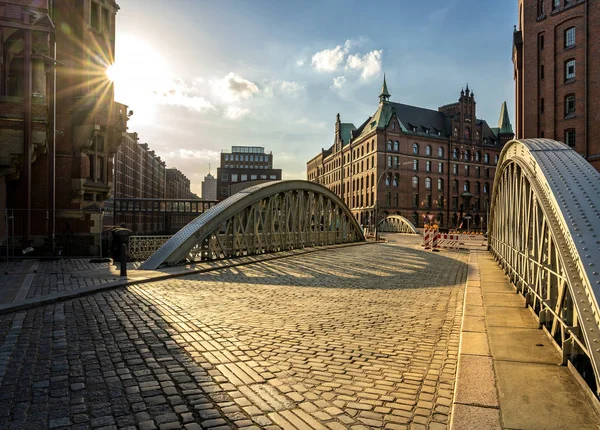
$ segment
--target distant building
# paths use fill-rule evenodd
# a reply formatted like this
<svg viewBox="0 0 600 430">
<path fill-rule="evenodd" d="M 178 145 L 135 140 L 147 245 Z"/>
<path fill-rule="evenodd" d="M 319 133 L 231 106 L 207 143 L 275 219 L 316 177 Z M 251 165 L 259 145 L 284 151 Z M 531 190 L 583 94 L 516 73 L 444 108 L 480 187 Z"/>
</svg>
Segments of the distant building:
<svg viewBox="0 0 600 430">
<path fill-rule="evenodd" d="M 217 200 L 217 180 L 209 173 L 204 179 L 202 183 L 202 199 L 205 200 L 213 201 Z"/>
<path fill-rule="evenodd" d="M 486 208 L 489 203 L 497 160 L 504 144 L 514 137 L 505 102 L 502 106 L 498 126 L 492 129 L 484 120 L 476 118 L 476 105 L 474 93 L 467 88 L 461 91 L 458 101 L 441 107 L 436 111 L 389 101 L 390 95 L 384 78 L 378 109 L 357 128 L 351 123 L 342 123 L 338 114 L 336 119 L 334 141 L 331 147 L 324 149 L 307 163 L 307 180 L 322 184 L 340 197 L 350 209 L 360 224 L 374 227 L 376 210 L 378 221 L 391 214 L 403 215 L 421 228 L 427 215 L 444 227 L 468 227 L 484 228 Z"/>
<path fill-rule="evenodd" d="M 514 31 L 513 59 L 516 90 L 516 134 L 518 138 L 544 137 L 564 142 L 586 158 L 596 169 L 600 170 L 600 117 L 600 45 L 597 41 L 600 36 L 600 7 L 594 2 L 582 0 L 519 0 L 518 28 Z"/>
<path fill-rule="evenodd" d="M 243 146 L 233 146 L 230 153 L 221 153 L 220 166 L 217 170 L 217 200 L 223 200 L 236 192 L 253 185 L 252 181 L 262 181 L 281 180 L 282 169 L 273 169 L 273 153 L 266 154 L 263 147 Z M 235 184 L 235 189 L 231 187 Z"/>
<path fill-rule="evenodd" d="M 168 168 L 166 172 L 166 194 L 165 198 L 170 199 L 193 199 L 191 190 L 190 185 L 191 185 L 190 181 L 181 171 L 176 168 Z"/>
</svg>

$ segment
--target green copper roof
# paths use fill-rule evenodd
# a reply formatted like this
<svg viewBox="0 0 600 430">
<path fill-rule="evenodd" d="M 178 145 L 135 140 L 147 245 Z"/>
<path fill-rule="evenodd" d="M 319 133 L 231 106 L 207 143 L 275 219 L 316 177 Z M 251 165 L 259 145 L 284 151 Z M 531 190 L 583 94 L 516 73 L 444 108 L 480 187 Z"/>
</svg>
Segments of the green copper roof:
<svg viewBox="0 0 600 430">
<path fill-rule="evenodd" d="M 388 90 L 385 77 L 385 73 L 382 87 L 380 95 L 379 94 L 380 100 L 382 97 L 386 97 L 389 98 L 391 95 Z"/>
<path fill-rule="evenodd" d="M 340 137 L 343 141 L 343 145 L 345 146 L 346 145 L 350 142 L 352 134 L 352 131 L 356 129 L 356 127 L 351 123 L 341 123 L 340 126 Z"/>
<path fill-rule="evenodd" d="M 512 126 L 510 122 L 506 101 L 504 101 L 501 108 L 500 116 L 498 124 L 499 134 L 514 134 Z"/>
</svg>

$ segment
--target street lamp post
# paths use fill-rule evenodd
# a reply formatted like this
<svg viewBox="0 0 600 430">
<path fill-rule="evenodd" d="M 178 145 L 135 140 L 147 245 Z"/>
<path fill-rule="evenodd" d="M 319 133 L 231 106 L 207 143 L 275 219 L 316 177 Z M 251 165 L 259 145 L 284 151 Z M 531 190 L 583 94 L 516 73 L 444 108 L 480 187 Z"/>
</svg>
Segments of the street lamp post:
<svg viewBox="0 0 600 430">
<path fill-rule="evenodd" d="M 386 173 L 390 170 L 401 167 L 400 166 L 413 163 L 413 161 L 406 161 L 389 167 L 384 170 L 379 177 L 376 183 L 375 190 L 376 199 L 375 200 L 375 212 L 374 216 L 375 220 L 375 240 L 378 241 L 378 207 L 379 203 L 378 194 L 378 188 L 380 181 Z M 401 174 L 401 168 L 400 170 L 400 176 Z M 400 177 L 398 182 L 400 183 Z"/>
</svg>

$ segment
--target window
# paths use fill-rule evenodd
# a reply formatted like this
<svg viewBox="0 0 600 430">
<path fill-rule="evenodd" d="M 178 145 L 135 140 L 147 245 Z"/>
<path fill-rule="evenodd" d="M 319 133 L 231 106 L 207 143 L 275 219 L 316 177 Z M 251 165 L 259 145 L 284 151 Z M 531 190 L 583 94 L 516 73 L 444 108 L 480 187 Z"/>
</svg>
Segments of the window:
<svg viewBox="0 0 600 430">
<path fill-rule="evenodd" d="M 575 129 L 568 129 L 566 130 L 565 131 L 565 142 L 568 146 L 573 148 L 575 147 L 576 139 L 576 134 Z"/>
<path fill-rule="evenodd" d="M 238 174 L 231 174 L 231 182 L 237 182 L 238 180 Z"/>
<path fill-rule="evenodd" d="M 414 189 L 418 189 L 419 183 L 419 178 L 417 176 L 413 176 L 412 181 L 412 188 Z"/>
<path fill-rule="evenodd" d="M 452 190 L 455 194 L 458 190 L 458 180 L 453 180 L 452 185 Z"/>
<path fill-rule="evenodd" d="M 470 183 L 469 181 L 465 181 L 464 185 L 463 186 L 463 191 L 466 192 L 470 192 Z"/>
<path fill-rule="evenodd" d="M 414 171 L 418 171 L 418 160 L 413 160 L 413 169 Z"/>
<path fill-rule="evenodd" d="M 431 163 L 430 161 L 426 161 L 426 170 L 427 172 L 431 172 Z"/>
<path fill-rule="evenodd" d="M 475 194 L 480 194 L 481 190 L 480 182 L 476 182 L 475 185 Z"/>
<path fill-rule="evenodd" d="M 464 175 L 468 177 L 470 172 L 470 168 L 469 165 L 465 165 L 464 168 Z"/>
<path fill-rule="evenodd" d="M 399 157 L 395 156 L 394 159 L 394 166 L 397 167 L 399 166 Z"/>
<path fill-rule="evenodd" d="M 469 127 L 465 127 L 464 134 L 464 138 L 465 140 L 469 140 L 470 138 L 470 129 Z"/>
<path fill-rule="evenodd" d="M 392 142 L 390 139 L 387 143 L 387 150 L 390 151 L 392 150 Z"/>
<path fill-rule="evenodd" d="M 419 195 L 417 194 L 413 194 L 412 199 L 412 206 L 414 207 L 418 207 L 419 203 Z"/>
<path fill-rule="evenodd" d="M 540 0 L 539 5 L 539 17 L 541 17 L 545 14 L 544 1 L 545 0 Z"/>
<path fill-rule="evenodd" d="M 398 187 L 399 177 L 399 175 L 397 174 L 395 174 L 393 180 L 393 185 L 394 187 Z"/>
<path fill-rule="evenodd" d="M 426 154 L 427 156 L 431 156 L 431 146 L 427 145 L 426 148 Z"/>
<path fill-rule="evenodd" d="M 398 141 L 394 141 L 393 148 L 394 151 L 398 152 L 399 150 L 399 143 Z"/>
<path fill-rule="evenodd" d="M 96 179 L 95 172 L 95 155 L 91 154 L 88 154 L 89 164 L 89 170 L 88 179 L 90 179 L 93 181 L 97 180 Z"/>
<path fill-rule="evenodd" d="M 453 159 L 458 159 L 458 149 L 456 148 L 454 148 L 452 153 L 453 155 Z"/>
<path fill-rule="evenodd" d="M 481 155 L 479 151 L 478 150 L 475 154 L 475 161 L 478 162 L 480 161 Z"/>
<path fill-rule="evenodd" d="M 475 168 L 475 175 L 476 177 L 480 177 L 480 168 L 481 167 L 477 166 Z"/>
<path fill-rule="evenodd" d="M 431 194 L 428 194 L 426 197 L 425 201 L 424 203 L 425 207 L 430 208 L 432 203 L 432 198 Z"/>
<path fill-rule="evenodd" d="M 227 196 L 227 187 L 222 187 L 221 190 L 221 195 L 223 196 Z"/>
<path fill-rule="evenodd" d="M 443 158 L 444 156 L 444 151 L 443 147 L 439 147 L 438 150 L 438 157 Z"/>
<path fill-rule="evenodd" d="M 576 99 L 574 94 L 570 94 L 565 97 L 565 117 L 571 116 L 575 114 L 575 103 Z"/>
<path fill-rule="evenodd" d="M 91 4 L 90 25 L 93 29 L 99 32 L 101 30 L 100 23 L 100 5 L 97 3 L 92 1 Z"/>
<path fill-rule="evenodd" d="M 485 177 L 488 178 L 490 177 L 490 169 L 486 167 L 485 170 Z"/>
<path fill-rule="evenodd" d="M 453 174 L 456 175 L 458 174 L 458 164 L 453 164 Z"/>
<path fill-rule="evenodd" d="M 490 184 L 486 183 L 484 185 L 483 192 L 484 190 L 484 194 L 488 194 L 489 192 L 489 185 Z"/>
<path fill-rule="evenodd" d="M 544 34 L 540 34 L 539 37 L 539 50 L 542 51 L 544 50 Z"/>
<path fill-rule="evenodd" d="M 544 98 L 542 97 L 540 101 L 540 113 L 543 114 L 544 114 L 545 107 L 544 104 Z"/>
<path fill-rule="evenodd" d="M 229 154 L 225 154 L 224 159 L 226 160 L 224 161 L 229 161 Z"/>
<path fill-rule="evenodd" d="M 560 7 L 560 0 L 553 0 L 553 10 L 554 10 Z"/>
<path fill-rule="evenodd" d="M 485 154 L 484 155 L 484 163 L 489 163 L 489 154 L 487 153 Z"/>
<path fill-rule="evenodd" d="M 390 181 L 391 175 L 387 174 L 386 177 L 385 182 L 385 186 L 388 187 L 390 186 Z"/>
<path fill-rule="evenodd" d="M 241 178 L 242 183 L 243 181 L 247 181 L 248 177 L 247 174 L 243 174 L 242 173 Z"/>
<path fill-rule="evenodd" d="M 544 65 L 540 65 L 540 80 L 544 80 Z"/>
<path fill-rule="evenodd" d="M 257 175 L 253 174 L 251 174 L 250 177 L 251 180 L 257 180 Z"/>
<path fill-rule="evenodd" d="M 272 180 L 276 180 L 277 179 L 276 175 L 270 175 L 270 179 Z"/>
<path fill-rule="evenodd" d="M 419 219 L 418 215 L 415 211 L 412 215 L 412 223 L 416 226 L 418 227 L 418 223 Z M 417 206 L 415 205 L 413 204 L 413 206 Z"/>
<path fill-rule="evenodd" d="M 97 159 L 97 179 L 103 182 L 105 181 L 104 174 L 104 157 L 98 156 Z"/>
<path fill-rule="evenodd" d="M 431 178 L 427 177 L 425 180 L 425 189 L 430 190 L 431 188 Z"/>
<path fill-rule="evenodd" d="M 392 157 L 393 156 L 389 155 L 387 157 L 387 168 L 392 167 Z"/>
<path fill-rule="evenodd" d="M 458 197 L 454 196 L 453 198 L 452 196 L 452 209 L 457 210 L 458 208 Z"/>
<path fill-rule="evenodd" d="M 565 32 L 565 48 L 569 48 L 574 46 L 575 44 L 575 27 L 569 27 Z"/>
<path fill-rule="evenodd" d="M 419 152 L 419 147 L 417 143 L 414 143 L 413 146 L 413 154 L 418 154 Z"/>
<path fill-rule="evenodd" d="M 470 150 L 466 150 L 464 154 L 464 160 L 469 161 L 470 161 L 471 157 L 471 153 Z"/>
<path fill-rule="evenodd" d="M 438 164 L 438 173 L 443 173 L 443 164 L 444 163 L 440 162 Z"/>
<path fill-rule="evenodd" d="M 575 60 L 573 59 L 568 61 L 565 64 L 565 80 L 575 79 Z"/>
</svg>

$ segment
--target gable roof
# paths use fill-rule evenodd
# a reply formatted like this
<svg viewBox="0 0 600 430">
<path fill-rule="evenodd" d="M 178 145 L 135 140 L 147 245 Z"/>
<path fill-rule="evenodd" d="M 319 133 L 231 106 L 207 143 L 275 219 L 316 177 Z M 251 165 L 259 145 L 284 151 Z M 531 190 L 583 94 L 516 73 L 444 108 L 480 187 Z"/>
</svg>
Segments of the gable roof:
<svg viewBox="0 0 600 430">
<path fill-rule="evenodd" d="M 350 141 L 352 138 L 352 132 L 357 129 L 356 128 L 353 123 L 341 123 L 340 126 L 340 138 L 342 139 L 343 143 L 344 146 L 350 143 Z"/>
</svg>

